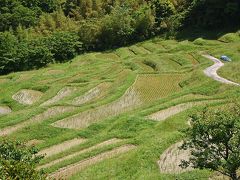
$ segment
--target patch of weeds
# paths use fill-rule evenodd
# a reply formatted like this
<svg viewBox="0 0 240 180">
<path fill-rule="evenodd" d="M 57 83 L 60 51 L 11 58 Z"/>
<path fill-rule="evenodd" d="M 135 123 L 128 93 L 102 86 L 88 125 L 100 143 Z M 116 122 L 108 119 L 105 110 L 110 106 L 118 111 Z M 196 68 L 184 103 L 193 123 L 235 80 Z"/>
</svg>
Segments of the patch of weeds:
<svg viewBox="0 0 240 180">
<path fill-rule="evenodd" d="M 72 81 L 70 82 L 72 83 L 86 83 L 90 81 L 88 79 L 80 78 Z"/>
<path fill-rule="evenodd" d="M 131 61 L 127 62 L 126 61 L 125 65 L 127 68 L 133 71 L 137 70 L 138 68 L 138 66 L 133 62 L 129 62 Z"/>
<path fill-rule="evenodd" d="M 33 90 L 39 91 L 44 93 L 48 90 L 49 90 L 50 87 L 45 85 L 46 86 L 35 86 L 30 88 Z"/>
<path fill-rule="evenodd" d="M 205 95 L 209 96 L 217 94 L 219 91 L 219 89 L 221 85 L 217 82 L 211 82 L 207 81 L 207 82 L 200 85 L 199 87 L 193 88 L 193 93 L 198 94 Z"/>
<path fill-rule="evenodd" d="M 149 60 L 144 60 L 143 63 L 144 64 L 151 67 L 153 70 L 158 71 L 157 63 L 153 61 Z"/>
<path fill-rule="evenodd" d="M 219 38 L 218 40 L 222 42 L 228 43 L 235 42 L 239 42 L 240 40 L 240 36 L 236 33 L 229 33 Z"/>
<path fill-rule="evenodd" d="M 98 134 L 106 128 L 106 125 L 103 123 L 95 123 L 97 124 L 93 124 L 91 125 L 87 128 L 83 130 L 78 133 L 79 136 L 84 138 L 88 138 L 96 136 Z"/>
</svg>

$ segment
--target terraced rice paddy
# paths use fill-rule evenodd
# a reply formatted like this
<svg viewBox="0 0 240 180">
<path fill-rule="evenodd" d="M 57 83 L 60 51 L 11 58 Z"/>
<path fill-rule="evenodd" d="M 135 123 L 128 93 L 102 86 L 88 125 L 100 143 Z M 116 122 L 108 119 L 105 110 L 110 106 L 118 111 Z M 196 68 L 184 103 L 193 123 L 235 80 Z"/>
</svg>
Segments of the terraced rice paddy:
<svg viewBox="0 0 240 180">
<path fill-rule="evenodd" d="M 89 152 L 103 147 L 106 146 L 110 145 L 115 144 L 122 141 L 123 140 L 117 139 L 111 139 L 106 141 L 105 141 L 90 147 L 79 151 L 63 157 L 52 161 L 49 163 L 39 166 L 38 169 L 40 169 L 47 168 L 59 163 L 73 158 L 85 153 L 88 153 Z M 49 153 L 48 149 L 46 149 L 45 152 L 48 153 Z M 43 151 L 42 153 L 44 154 Z"/>
<path fill-rule="evenodd" d="M 70 87 L 66 87 L 62 89 L 57 93 L 57 95 L 47 101 L 42 104 L 42 106 L 51 105 L 61 100 L 66 97 L 71 95 L 73 92 L 77 90 L 77 88 Z"/>
<path fill-rule="evenodd" d="M 133 145 L 125 145 L 107 152 L 102 153 L 96 156 L 79 162 L 75 164 L 70 165 L 58 170 L 58 171 L 50 175 L 51 178 L 62 179 L 62 178 L 65 179 L 71 176 L 77 172 L 90 165 L 92 165 L 104 160 L 107 159 L 111 158 L 117 155 L 122 155 L 120 154 L 126 153 L 131 150 L 135 148 L 135 146 Z"/>
<path fill-rule="evenodd" d="M 14 73 L 0 77 L 0 138 L 6 137 L 26 141 L 29 146 L 36 145 L 40 150 L 39 154 L 46 154 L 45 158 L 36 169 L 45 169 L 50 176 L 59 179 L 189 179 L 208 179 L 212 174 L 206 171 L 189 169 L 183 170 L 178 165 L 181 159 L 188 157 L 189 153 L 178 149 L 182 138 L 181 130 L 188 127 L 189 114 L 202 108 L 206 105 L 213 107 L 222 106 L 237 98 L 239 93 L 239 87 L 225 85 L 205 76 L 203 70 L 212 65 L 211 61 L 202 57 L 200 53 L 205 52 L 217 57 L 230 46 L 233 47 L 228 51 L 234 58 L 233 64 L 228 64 L 221 69 L 219 74 L 223 76 L 229 75 L 231 80 L 239 83 L 238 72 L 230 71 L 239 67 L 239 42 L 230 43 L 200 39 L 191 42 L 187 41 L 165 40 L 157 38 L 148 41 L 106 52 L 88 53 L 77 57 L 70 63 L 49 65 L 49 67 L 33 71 Z"/>
<path fill-rule="evenodd" d="M 85 142 L 85 140 L 80 138 L 74 138 L 76 139 L 69 140 L 64 142 L 60 144 L 55 145 L 48 148 L 44 149 L 39 152 L 39 154 L 45 155 L 47 157 L 54 155 L 67 150 L 74 146 L 78 145 L 84 142 Z"/>
<path fill-rule="evenodd" d="M 182 104 L 179 104 L 175 106 L 172 106 L 166 109 L 159 111 L 148 116 L 147 118 L 157 121 L 162 121 L 170 117 L 182 112 L 195 106 L 195 107 L 199 105 L 207 105 L 214 102 L 214 100 L 206 100 L 208 101 L 191 102 L 186 103 Z M 215 102 L 222 102 L 219 100 L 215 100 Z"/>
<path fill-rule="evenodd" d="M 38 101 L 41 98 L 42 94 L 41 92 L 33 90 L 28 90 L 22 89 L 24 90 L 21 90 L 12 96 L 13 99 L 22 104 L 27 105 L 31 105 Z"/>
<path fill-rule="evenodd" d="M 75 98 L 74 100 L 73 98 L 72 104 L 75 105 L 81 105 L 89 102 L 95 99 L 100 98 L 105 95 L 108 90 L 110 86 L 110 83 L 102 83 L 95 87 L 96 88 L 91 89 L 83 95 Z"/>
<path fill-rule="evenodd" d="M 168 75 L 156 76 L 158 75 L 142 75 L 138 76 L 135 82 L 125 93 L 121 98 L 114 102 L 97 108 L 93 110 L 87 111 L 66 119 L 57 122 L 53 124 L 56 127 L 70 128 L 77 129 L 83 128 L 88 126 L 93 123 L 108 117 L 115 116 L 135 108 L 139 106 L 144 103 L 153 101 L 159 99 L 168 95 L 181 89 L 178 84 L 181 79 L 181 75 L 172 76 Z M 168 87 L 164 82 L 167 78 L 170 82 Z"/>
<path fill-rule="evenodd" d="M 130 87 L 121 98 L 114 102 L 106 105 L 101 106 L 95 109 L 87 111 L 84 112 L 74 116 L 57 122 L 53 124 L 53 126 L 58 127 L 76 129 L 84 128 L 102 119 L 118 115 L 121 113 L 128 111 L 141 104 L 142 103 L 139 96 L 137 91 L 132 87 Z"/>
<path fill-rule="evenodd" d="M 161 172 L 166 173 L 173 173 L 175 174 L 184 172 L 192 170 L 192 168 L 190 168 L 184 169 L 179 166 L 181 164 L 182 160 L 186 160 L 185 161 L 189 160 L 191 153 L 190 155 L 190 150 L 184 150 L 178 149 L 181 147 L 182 143 L 182 142 L 178 143 L 177 143 L 168 148 L 161 156 L 159 161 L 158 162 L 159 167 Z"/>
<path fill-rule="evenodd" d="M 57 106 L 48 109 L 42 113 L 35 116 L 29 120 L 23 122 L 13 126 L 7 127 L 5 128 L 0 131 L 0 136 L 5 136 L 15 132 L 34 123 L 38 123 L 40 122 L 48 119 L 61 114 L 64 113 L 74 111 L 72 110 L 76 109 L 76 108 L 69 106 Z"/>
<path fill-rule="evenodd" d="M 8 114 L 12 112 L 11 108 L 10 108 L 7 106 L 0 106 L 0 115 L 3 115 Z"/>
<path fill-rule="evenodd" d="M 139 75 L 134 86 L 135 91 L 138 92 L 139 95 L 142 101 L 146 102 L 150 102 L 158 99 L 166 97 L 171 94 L 176 92 L 181 91 L 181 86 L 180 88 L 179 84 L 184 77 L 182 74 L 173 74 L 171 75 L 166 74 L 162 75 Z M 164 83 L 167 81 L 169 83 Z"/>
</svg>

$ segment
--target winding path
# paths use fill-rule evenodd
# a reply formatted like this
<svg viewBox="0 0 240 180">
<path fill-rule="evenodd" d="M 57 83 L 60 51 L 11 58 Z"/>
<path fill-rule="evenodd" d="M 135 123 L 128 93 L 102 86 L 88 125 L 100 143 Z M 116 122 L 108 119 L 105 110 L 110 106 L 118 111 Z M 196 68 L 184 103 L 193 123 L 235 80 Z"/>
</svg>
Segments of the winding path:
<svg viewBox="0 0 240 180">
<path fill-rule="evenodd" d="M 236 85 L 236 86 L 240 86 L 240 84 L 236 83 L 219 76 L 217 73 L 218 69 L 220 69 L 223 65 L 224 67 L 224 63 L 223 63 L 218 59 L 212 56 L 208 55 L 201 55 L 204 57 L 213 61 L 214 63 L 215 64 L 211 66 L 204 70 L 205 75 L 207 75 L 207 76 L 212 78 L 213 79 L 222 83 Z"/>
</svg>

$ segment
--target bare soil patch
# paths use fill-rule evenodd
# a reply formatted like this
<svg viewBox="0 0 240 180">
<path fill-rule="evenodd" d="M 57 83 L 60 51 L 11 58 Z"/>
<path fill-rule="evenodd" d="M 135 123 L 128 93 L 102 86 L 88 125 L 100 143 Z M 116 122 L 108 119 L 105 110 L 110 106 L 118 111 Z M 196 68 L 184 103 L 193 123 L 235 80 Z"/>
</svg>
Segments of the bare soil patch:
<svg viewBox="0 0 240 180">
<path fill-rule="evenodd" d="M 38 122 L 43 121 L 45 120 L 61 114 L 68 112 L 74 111 L 76 108 L 72 106 L 55 106 L 57 107 L 52 107 L 47 109 L 47 110 L 40 114 L 35 116 L 30 120 L 33 122 Z"/>
<path fill-rule="evenodd" d="M 105 59 L 115 60 L 119 60 L 119 56 L 113 53 L 100 53 L 95 55 L 96 58 Z"/>
<path fill-rule="evenodd" d="M 44 142 L 43 140 L 33 139 L 29 141 L 25 144 L 28 146 L 35 146 Z"/>
<path fill-rule="evenodd" d="M 215 172 L 207 179 L 210 180 L 231 180 L 230 177 L 223 175 L 217 172 Z"/>
<path fill-rule="evenodd" d="M 60 153 L 69 149 L 80 144 L 84 143 L 87 140 L 80 138 L 74 138 L 76 139 L 72 139 L 56 145 L 50 147 L 42 150 L 37 154 L 41 155 L 39 154 L 45 154 L 45 157 L 47 157 Z"/>
<path fill-rule="evenodd" d="M 158 160 L 159 169 L 160 167 L 160 172 L 165 173 L 171 173 L 176 174 L 192 170 L 192 168 L 190 168 L 184 169 L 179 166 L 180 165 L 182 160 L 189 160 L 191 154 L 190 150 L 180 150 L 179 148 L 182 144 L 184 142 L 181 142 L 177 143 L 168 148 L 161 156 L 159 162 Z"/>
<path fill-rule="evenodd" d="M 51 105 L 61 100 L 66 97 L 71 95 L 71 94 L 77 90 L 77 88 L 73 87 L 66 87 L 62 89 L 57 93 L 57 95 L 45 102 L 40 106 L 44 106 Z"/>
<path fill-rule="evenodd" d="M 88 148 L 82 150 L 63 157 L 50 162 L 50 163 L 43 165 L 38 167 L 37 169 L 40 169 L 47 168 L 63 161 L 68 160 L 85 153 L 89 152 L 93 150 L 95 150 L 99 148 L 103 148 L 102 147 L 110 145 L 115 144 L 122 141 L 123 140 L 119 139 L 113 138 L 115 139 L 111 139 L 95 145 Z"/>
<path fill-rule="evenodd" d="M 110 86 L 110 83 L 104 83 L 100 84 L 94 88 L 90 90 L 83 95 L 75 98 L 72 102 L 73 105 L 80 105 L 84 104 L 93 100 L 101 97 L 106 94 L 107 90 Z"/>
<path fill-rule="evenodd" d="M 52 83 L 56 82 L 56 79 L 52 78 L 46 78 L 43 80 L 38 81 L 39 84 L 44 84 L 44 85 L 48 84 L 52 84 Z"/>
<path fill-rule="evenodd" d="M 7 127 L 3 129 L 0 130 L 0 136 L 6 136 L 14 132 L 27 126 L 28 124 L 25 123 L 27 122 L 24 122 L 13 126 Z"/>
<path fill-rule="evenodd" d="M 17 80 L 17 82 L 19 82 L 26 81 L 31 79 L 33 75 L 29 74 L 22 74 L 22 76 L 21 74 Z"/>
<path fill-rule="evenodd" d="M 89 158 L 81 161 L 77 163 L 73 164 L 70 165 L 60 169 L 54 173 L 52 174 L 50 174 L 50 178 L 61 179 L 66 179 L 76 173 L 82 170 L 87 167 L 95 164 L 104 160 L 112 158 L 116 156 L 127 152 L 137 147 L 133 145 L 123 145 L 123 146 L 116 148 L 110 151 L 105 152 L 97 155 L 94 157 Z"/>
<path fill-rule="evenodd" d="M 21 90 L 12 96 L 12 98 L 21 104 L 27 105 L 31 105 L 35 103 L 42 97 L 43 93 L 39 91 L 31 90 L 30 90 L 25 89 Z"/>
<path fill-rule="evenodd" d="M 11 108 L 7 106 L 0 106 L 0 115 L 4 115 L 8 114 L 12 112 Z"/>
<path fill-rule="evenodd" d="M 50 70 L 46 72 L 45 71 L 44 75 L 55 75 L 64 73 L 64 71 L 62 70 Z"/>
<path fill-rule="evenodd" d="M 149 117 L 148 115 L 148 118 L 153 120 L 160 121 L 167 119 L 167 118 L 177 114 L 186 110 L 192 107 L 193 107 L 194 103 L 187 103 L 185 104 L 181 104 L 174 106 L 171 107 L 160 111 L 150 115 Z"/>
<path fill-rule="evenodd" d="M 0 84 L 1 84 L 5 83 L 9 81 L 9 79 L 0 79 Z"/>
<path fill-rule="evenodd" d="M 205 105 L 212 102 L 217 102 L 221 100 L 203 100 L 205 101 L 191 102 L 187 103 L 179 104 L 178 105 L 167 108 L 152 114 L 146 117 L 148 118 L 157 121 L 162 121 L 181 112 L 182 112 L 191 108 L 198 105 Z"/>
</svg>

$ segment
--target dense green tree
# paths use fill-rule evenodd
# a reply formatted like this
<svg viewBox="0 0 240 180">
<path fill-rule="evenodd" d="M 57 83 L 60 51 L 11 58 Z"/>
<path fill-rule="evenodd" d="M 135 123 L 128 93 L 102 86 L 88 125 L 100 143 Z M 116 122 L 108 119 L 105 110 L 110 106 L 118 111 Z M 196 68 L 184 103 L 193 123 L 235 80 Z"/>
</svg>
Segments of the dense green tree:
<svg viewBox="0 0 240 180">
<path fill-rule="evenodd" d="M 51 52 L 47 46 L 45 38 L 39 38 L 32 40 L 28 40 L 24 39 L 22 40 L 18 40 L 16 36 L 9 32 L 6 32 L 2 33 L 1 31 L 0 36 L 0 72 L 1 74 L 8 73 L 13 71 L 30 70 L 28 69 L 38 68 L 42 67 L 51 62 L 52 62 L 53 58 Z"/>
<path fill-rule="evenodd" d="M 105 17 L 102 22 L 102 28 L 101 30 L 100 39 L 102 47 L 110 48 L 110 47 L 126 45 L 129 40 L 130 40 L 132 35 L 134 32 L 133 23 L 134 20 L 130 14 L 130 9 L 129 11 L 128 7 L 122 6 L 124 7 L 119 6 L 114 9 L 110 15 L 105 16 Z"/>
<path fill-rule="evenodd" d="M 27 53 L 26 55 L 25 53 L 25 57 L 23 56 L 26 61 L 26 68 L 29 69 L 36 69 L 44 66 L 52 62 L 53 62 L 53 55 L 45 42 L 46 41 L 45 39 L 47 38 L 37 38 L 39 39 L 35 39 L 28 42 L 26 47 L 28 48 Z"/>
<path fill-rule="evenodd" d="M 54 58 L 57 62 L 63 62 L 71 59 L 75 57 L 78 53 L 82 51 L 82 44 L 79 40 L 79 36 L 77 34 L 69 32 L 55 32 L 47 40 L 48 46 L 52 53 Z"/>
<path fill-rule="evenodd" d="M 187 10 L 188 11 L 188 15 L 186 19 L 186 22 L 188 26 L 196 26 L 212 28 L 227 26 L 232 25 L 237 26 L 235 25 L 240 25 L 240 1 L 238 0 L 193 0 Z"/>
<path fill-rule="evenodd" d="M 44 35 L 49 35 L 53 32 L 58 31 L 77 31 L 77 23 L 73 20 L 70 18 L 65 16 L 63 11 L 60 8 L 59 10 L 52 13 L 45 13 L 42 15 L 41 15 L 37 26 L 35 26 L 34 31 L 38 33 Z"/>
<path fill-rule="evenodd" d="M 152 3 L 152 8 L 154 9 L 155 13 L 156 22 L 159 27 L 163 21 L 167 18 L 174 14 L 175 10 L 175 8 L 171 2 L 172 1 L 166 0 L 153 0 Z"/>
<path fill-rule="evenodd" d="M 38 156 L 37 154 L 38 150 L 34 147 L 27 147 L 24 143 L 17 141 L 4 140 L 0 142 L 0 175 L 1 179 L 26 179 L 41 180 L 46 179 L 46 176 L 41 172 L 39 172 L 35 170 L 36 164 L 38 164 L 43 157 L 44 156 Z"/>
<path fill-rule="evenodd" d="M 155 18 L 152 11 L 149 6 L 145 5 L 146 6 L 143 6 L 136 11 L 134 11 L 133 16 L 135 23 L 134 27 L 135 31 L 135 39 L 144 39 L 148 37 L 152 34 L 155 23 Z"/>
<path fill-rule="evenodd" d="M 76 19 L 76 20 L 80 20 L 80 19 L 89 17 L 91 13 L 92 9 L 92 1 L 90 0 L 66 0 L 66 1 L 63 6 L 64 11 L 66 15 Z"/>
<path fill-rule="evenodd" d="M 36 10 L 33 10 L 21 5 L 21 3 L 15 0 L 16 1 L 5 0 L 1 0 L 0 3 L 0 31 L 3 31 L 8 30 L 11 28 L 16 29 L 20 24 L 25 27 L 29 27 L 34 25 L 36 23 L 38 14 Z"/>
<path fill-rule="evenodd" d="M 231 179 L 236 180 L 240 178 L 237 175 L 237 171 L 240 167 L 240 106 L 239 104 L 236 104 L 216 110 L 206 109 L 203 111 L 192 116 L 192 121 L 191 126 L 185 133 L 187 138 L 183 146 L 184 149 L 191 148 L 191 154 L 192 156 L 189 161 L 183 161 L 182 166 L 184 167 L 191 166 L 202 169 L 205 168 L 220 172 L 225 175 L 230 177 Z"/>
<path fill-rule="evenodd" d="M 8 32 L 0 32 L 0 73 L 7 73 L 12 71 L 15 69 L 14 67 L 15 61 L 16 63 L 17 49 L 18 41 L 17 39 L 12 33 Z"/>
<path fill-rule="evenodd" d="M 37 22 L 37 16 L 36 12 L 28 8 L 21 5 L 17 6 L 12 9 L 13 13 L 11 18 L 10 21 L 12 22 L 11 25 L 14 29 L 20 25 L 21 25 L 25 27 L 29 27 L 33 25 Z"/>
<path fill-rule="evenodd" d="M 56 10 L 57 10 L 57 9 L 60 5 L 59 1 L 57 0 L 19 0 L 23 6 L 33 9 L 40 8 L 41 10 L 41 11 L 50 13 Z"/>
<path fill-rule="evenodd" d="M 101 31 L 101 22 L 99 21 L 84 21 L 82 22 L 81 22 L 78 34 L 80 38 L 80 40 L 83 44 L 84 49 L 87 50 L 94 50 L 100 47 L 97 47 L 100 45 L 99 40 L 100 35 Z"/>
</svg>

